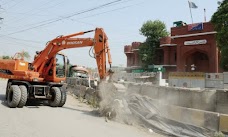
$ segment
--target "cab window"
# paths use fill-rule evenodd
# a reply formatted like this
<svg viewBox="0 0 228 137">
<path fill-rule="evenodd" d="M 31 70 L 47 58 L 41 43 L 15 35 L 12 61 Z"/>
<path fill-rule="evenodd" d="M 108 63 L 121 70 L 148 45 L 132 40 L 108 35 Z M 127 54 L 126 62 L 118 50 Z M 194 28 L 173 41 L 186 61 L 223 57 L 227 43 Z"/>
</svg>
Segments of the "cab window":
<svg viewBox="0 0 228 137">
<path fill-rule="evenodd" d="M 61 77 L 59 78 L 64 77 L 65 77 L 65 63 L 64 56 L 62 55 L 57 54 L 56 57 L 56 77 Z"/>
</svg>

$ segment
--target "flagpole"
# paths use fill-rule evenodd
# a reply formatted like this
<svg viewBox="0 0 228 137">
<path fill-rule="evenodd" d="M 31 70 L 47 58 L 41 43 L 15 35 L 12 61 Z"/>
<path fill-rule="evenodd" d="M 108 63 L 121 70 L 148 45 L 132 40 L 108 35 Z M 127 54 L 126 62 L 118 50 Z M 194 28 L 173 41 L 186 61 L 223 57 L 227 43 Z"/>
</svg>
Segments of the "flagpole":
<svg viewBox="0 0 228 137">
<path fill-rule="evenodd" d="M 189 7 L 191 16 L 192 23 L 193 25 L 193 20 L 192 11 L 190 5 L 190 1 L 188 0 Z"/>
<path fill-rule="evenodd" d="M 206 9 L 204 7 L 204 20 L 206 23 Z"/>
</svg>

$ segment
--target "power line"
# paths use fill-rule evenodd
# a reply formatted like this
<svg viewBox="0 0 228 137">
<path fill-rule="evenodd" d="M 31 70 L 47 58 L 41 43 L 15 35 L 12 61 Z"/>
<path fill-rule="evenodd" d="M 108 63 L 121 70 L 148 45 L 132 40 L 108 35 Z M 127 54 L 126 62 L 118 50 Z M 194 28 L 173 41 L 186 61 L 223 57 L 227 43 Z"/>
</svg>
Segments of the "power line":
<svg viewBox="0 0 228 137">
<path fill-rule="evenodd" d="M 55 19 L 57 18 L 53 19 L 51 19 L 45 20 L 37 23 L 25 25 L 22 25 L 27 27 L 36 25 L 46 23 L 44 22 L 49 23 L 51 21 L 56 20 L 59 18 Z M 112 5 L 107 5 L 106 7 L 115 5 L 128 2 L 131 1 L 135 1 L 133 0 L 124 0 L 124 1 L 116 3 L 110 4 Z M 82 21 L 78 21 L 71 19 L 74 21 L 85 24 L 92 26 L 96 26 L 96 25 L 89 23 L 87 23 Z M 112 10 L 114 11 L 126 8 L 132 6 L 137 5 L 135 4 L 133 5 L 132 5 L 116 9 Z M 60 2 L 52 6 L 53 7 L 62 3 L 63 1 Z M 21 28 L 23 26 L 19 27 L 10 27 L 16 29 L 18 28 Z M 106 13 L 111 12 L 113 11 L 109 11 Z M 104 13 L 100 13 L 99 15 L 102 14 Z M 99 14 L 95 14 L 97 15 Z M 62 18 L 64 18 L 63 16 Z"/>
<path fill-rule="evenodd" d="M 123 0 L 114 0 L 116 1 L 109 2 L 98 6 L 87 10 L 81 12 L 75 13 L 71 15 L 57 19 L 56 20 L 50 21 L 46 23 L 41 24 L 36 26 L 25 29 L 11 33 L 7 34 L 10 35 L 26 31 L 36 28 L 40 27 L 54 23 L 55 23 L 62 20 L 70 18 L 77 15 L 83 14 L 89 12 L 105 7 L 114 3 L 116 3 L 121 1 Z"/>
<path fill-rule="evenodd" d="M 0 36 L 4 36 L 4 37 L 16 40 L 21 41 L 28 42 L 37 43 L 41 44 L 39 43 L 44 43 L 40 41 L 29 40 L 16 38 L 10 36 L 4 35 L 0 35 Z"/>
<path fill-rule="evenodd" d="M 7 9 L 10 9 L 16 6 L 25 0 L 21 0 L 19 1 Z"/>
<path fill-rule="evenodd" d="M 138 3 L 136 4 L 130 5 L 118 8 L 107 11 L 98 13 L 96 14 L 91 15 L 80 18 L 76 19 L 77 20 L 73 19 L 71 20 L 75 21 L 81 19 L 83 19 L 96 16 L 99 15 L 105 14 L 108 13 L 115 11 L 116 11 L 128 8 L 129 7 L 130 7 L 140 4 Z"/>
<path fill-rule="evenodd" d="M 43 14 L 33 14 L 18 12 L 20 13 L 15 12 L 11 12 L 3 11 L 3 13 L 17 14 L 20 15 L 35 16 L 52 16 L 54 15 L 49 15 L 45 14 L 47 15 Z"/>
<path fill-rule="evenodd" d="M 123 7 L 118 8 L 111 10 L 99 13 L 84 17 L 83 18 L 88 18 L 89 17 L 98 15 L 107 13 L 119 10 L 124 9 L 128 7 L 129 7 L 140 4 L 141 3 L 136 3 L 136 4 Z M 6 36 L 7 37 L 12 39 L 26 42 L 41 43 L 40 41 L 36 41 L 30 40 L 20 39 L 12 37 L 6 35 L 2 35 L 2 36 L 0 34 L 0 37 Z M 98 26 L 90 23 L 89 23 L 81 21 L 71 19 L 74 21 L 76 21 L 80 23 L 87 24 L 85 25 Z M 81 19 L 82 19 L 82 18 L 78 18 Z"/>
<path fill-rule="evenodd" d="M 33 46 L 22 43 L 16 42 L 17 41 L 12 42 L 14 41 L 7 42 L 3 42 L 1 41 L 0 43 L 3 43 L 0 45 L 4 44 L 8 44 L 6 45 L 10 44 L 12 47 L 12 45 L 16 46 L 20 46 L 27 48 L 33 48 L 38 49 L 43 47 Z M 26 46 L 27 47 L 25 47 L 25 46 Z"/>
<path fill-rule="evenodd" d="M 9 0 L 4 3 L 0 5 L 5 5 L 11 2 L 14 2 L 16 0 L 11 0 L 10 2 Z"/>
<path fill-rule="evenodd" d="M 53 2 L 54 1 L 50 1 L 46 2 L 41 5 L 37 6 L 37 8 L 34 8 L 24 13 L 30 13 L 35 10 L 40 9 L 40 7 L 46 6 L 48 4 Z M 10 22 L 17 22 L 17 23 L 21 21 L 26 19 L 26 16 L 25 18 L 21 18 L 17 20 L 13 20 Z"/>
<path fill-rule="evenodd" d="M 32 24 L 26 25 L 27 27 L 30 26 L 36 25 L 42 23 L 51 21 L 56 19 L 55 17 L 54 19 L 50 19 L 36 23 Z M 115 3 L 111 5 L 107 5 L 106 7 L 111 6 L 122 3 L 127 3 L 125 2 L 134 1 L 132 0 L 127 0 L 117 3 Z M 65 2 L 65 0 L 62 1 L 50 7 L 47 8 L 49 9 L 58 5 L 62 3 L 63 2 Z M 35 16 L 33 15 L 38 16 L 54 16 L 52 15 L 44 15 L 30 14 L 30 16 Z M 24 14 L 24 15 L 27 13 L 17 13 L 20 14 Z M 17 26 L 16 28 L 18 28 Z"/>
</svg>

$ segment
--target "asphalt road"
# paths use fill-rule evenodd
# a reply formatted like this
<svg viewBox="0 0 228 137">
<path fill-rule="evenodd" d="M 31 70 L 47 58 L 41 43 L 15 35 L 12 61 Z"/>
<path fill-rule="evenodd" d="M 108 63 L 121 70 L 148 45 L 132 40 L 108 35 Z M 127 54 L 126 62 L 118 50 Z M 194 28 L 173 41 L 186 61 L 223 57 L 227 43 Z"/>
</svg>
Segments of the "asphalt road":
<svg viewBox="0 0 228 137">
<path fill-rule="evenodd" d="M 5 94 L 6 80 L 0 80 L 0 137 L 152 137 L 150 136 L 156 137 L 161 135 L 149 132 L 149 130 L 142 129 L 111 121 L 105 122 L 105 119 L 103 117 L 99 117 L 97 113 L 94 112 L 92 108 L 91 108 L 85 104 L 78 102 L 75 98 L 70 95 L 68 95 L 67 101 L 63 108 L 54 108 L 40 104 L 35 104 L 23 107 L 24 108 L 8 108 L 8 107 L 5 101 Z"/>
</svg>

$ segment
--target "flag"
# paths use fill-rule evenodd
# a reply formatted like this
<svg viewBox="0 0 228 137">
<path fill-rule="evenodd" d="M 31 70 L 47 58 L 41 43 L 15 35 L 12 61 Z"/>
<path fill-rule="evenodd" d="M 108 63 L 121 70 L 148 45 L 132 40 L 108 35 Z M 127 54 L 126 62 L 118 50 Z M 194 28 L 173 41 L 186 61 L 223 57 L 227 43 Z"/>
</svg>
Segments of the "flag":
<svg viewBox="0 0 228 137">
<path fill-rule="evenodd" d="M 203 30 L 203 23 L 196 23 L 194 24 L 189 24 L 188 27 L 188 31 L 192 31 Z"/>
<path fill-rule="evenodd" d="M 197 5 L 193 2 L 188 1 L 189 3 L 189 7 L 192 8 L 198 8 L 198 6 L 195 6 Z"/>
</svg>

